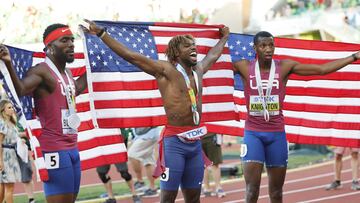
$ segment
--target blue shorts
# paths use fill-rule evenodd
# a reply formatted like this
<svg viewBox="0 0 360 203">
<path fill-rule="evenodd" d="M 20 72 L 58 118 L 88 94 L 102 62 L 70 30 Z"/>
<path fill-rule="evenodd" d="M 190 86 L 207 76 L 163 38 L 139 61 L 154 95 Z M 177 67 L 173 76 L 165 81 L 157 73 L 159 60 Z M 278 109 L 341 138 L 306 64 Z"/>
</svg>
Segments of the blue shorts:
<svg viewBox="0 0 360 203">
<path fill-rule="evenodd" d="M 203 177 L 204 171 L 204 162 L 203 158 L 202 151 L 201 141 L 199 140 L 193 143 L 185 143 L 180 140 L 177 136 L 167 137 L 163 139 L 165 165 L 166 169 L 167 169 L 165 173 L 161 175 L 160 182 L 160 190 L 177 191 L 180 185 L 182 189 L 200 189 L 202 184 Z"/>
<path fill-rule="evenodd" d="M 241 156 L 243 162 L 252 162 L 265 163 L 267 167 L 286 167 L 288 162 L 288 146 L 285 132 L 260 132 L 245 130 L 243 143 L 241 146 Z"/>
<path fill-rule="evenodd" d="M 49 180 L 44 182 L 44 188 L 45 196 L 55 195 L 62 194 L 67 194 L 71 193 L 76 194 L 79 192 L 81 173 L 79 152 L 78 149 L 72 149 L 70 150 L 66 150 L 51 152 L 43 152 L 45 160 L 45 164 L 47 168 L 49 176 Z"/>
</svg>

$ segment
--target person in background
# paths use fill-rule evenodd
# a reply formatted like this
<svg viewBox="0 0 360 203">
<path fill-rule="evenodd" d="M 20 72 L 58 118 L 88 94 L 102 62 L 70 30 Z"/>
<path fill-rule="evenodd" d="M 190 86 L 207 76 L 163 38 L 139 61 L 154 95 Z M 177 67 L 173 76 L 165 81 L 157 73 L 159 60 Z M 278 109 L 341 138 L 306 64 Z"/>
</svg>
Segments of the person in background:
<svg viewBox="0 0 360 203">
<path fill-rule="evenodd" d="M 213 133 L 207 133 L 202 139 L 202 148 L 204 152 L 209 159 L 209 160 L 213 162 L 213 165 L 211 166 L 211 170 L 215 184 L 215 191 L 216 195 L 220 198 L 225 197 L 226 194 L 222 188 L 221 183 L 221 174 L 220 165 L 222 162 L 222 151 L 221 147 L 222 141 L 222 135 Z M 204 176 L 203 183 L 204 183 L 203 192 L 206 197 L 211 196 L 212 193 L 210 188 L 209 179 L 209 171 L 210 171 L 209 167 L 207 167 L 204 172 Z"/>
<path fill-rule="evenodd" d="M 155 165 L 155 147 L 159 138 L 160 132 L 159 133 L 160 127 L 145 127 L 143 128 L 137 128 L 131 129 L 135 137 L 134 138 L 131 145 L 128 150 L 128 154 L 130 162 L 135 172 L 137 180 L 134 186 L 137 191 L 144 190 L 144 196 L 154 196 L 158 194 L 155 185 L 155 180 L 152 175 L 154 171 Z M 146 189 L 146 187 L 142 177 L 142 166 L 146 167 L 145 168 L 146 176 L 149 181 L 149 188 Z"/>
<path fill-rule="evenodd" d="M 97 167 L 96 170 L 100 179 L 104 185 L 108 198 L 104 203 L 116 203 L 116 201 L 115 197 L 113 193 L 111 177 L 108 175 L 111 165 L 102 165 L 104 166 Z M 129 188 L 132 195 L 133 202 L 136 203 L 141 203 L 141 199 L 140 198 L 137 194 L 135 190 L 134 185 L 132 178 L 132 176 L 129 172 L 127 162 L 122 162 L 124 163 L 118 163 L 114 164 L 117 170 L 120 174 L 121 176 L 126 182 Z M 124 138 L 124 142 L 127 148 L 127 141 L 131 131 L 130 129 L 121 129 L 121 134 Z"/>
<path fill-rule="evenodd" d="M 332 190 L 340 188 L 342 186 L 341 183 L 342 160 L 344 154 L 347 148 L 348 149 L 349 149 L 351 153 L 351 162 L 352 176 L 352 180 L 351 189 L 354 190 L 360 190 L 360 187 L 358 179 L 359 161 L 358 156 L 360 148 L 354 148 L 336 147 L 334 151 L 335 155 L 334 172 L 335 172 L 334 176 L 335 180 L 324 189 L 328 190 Z"/>
<path fill-rule="evenodd" d="M 21 125 L 18 123 L 17 127 L 19 131 L 19 135 L 22 140 L 26 145 L 28 149 L 29 158 L 27 159 L 30 160 L 26 163 L 19 159 L 19 163 L 21 172 L 21 181 L 23 184 L 25 192 L 26 193 L 28 197 L 29 203 L 35 203 L 34 192 L 34 186 L 33 177 L 34 165 L 32 153 L 30 143 L 28 138 Z"/>
<path fill-rule="evenodd" d="M 20 182 L 21 178 L 21 173 L 15 147 L 17 142 L 18 135 L 18 131 L 16 125 L 16 117 L 13 106 L 11 102 L 7 100 L 1 100 L 0 103 L 0 158 L 0 202 L 13 203 L 14 182 Z"/>
</svg>

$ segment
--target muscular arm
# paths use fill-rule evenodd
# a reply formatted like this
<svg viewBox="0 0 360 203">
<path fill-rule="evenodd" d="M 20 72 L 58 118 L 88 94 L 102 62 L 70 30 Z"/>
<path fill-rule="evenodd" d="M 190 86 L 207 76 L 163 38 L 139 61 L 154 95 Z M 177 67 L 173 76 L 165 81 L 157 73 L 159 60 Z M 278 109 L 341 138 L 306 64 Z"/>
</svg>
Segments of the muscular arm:
<svg viewBox="0 0 360 203">
<path fill-rule="evenodd" d="M 3 60 L 10 75 L 11 79 L 13 83 L 18 96 L 23 96 L 31 93 L 40 85 L 43 80 L 41 76 L 40 67 L 35 66 L 37 67 L 30 68 L 25 77 L 21 81 L 18 77 L 12 65 L 10 56 L 9 51 L 6 46 L 2 45 L 0 45 L 0 60 Z"/>
<path fill-rule="evenodd" d="M 289 65 L 292 67 L 291 72 L 300 75 L 323 75 L 334 72 L 353 62 L 354 62 L 354 58 L 352 56 L 348 56 L 350 57 L 347 57 L 330 62 L 321 65 L 313 64 L 301 64 L 297 62 L 289 60 L 289 61 L 285 63 Z M 355 56 L 358 60 L 360 57 L 360 52 L 357 52 Z"/>
<path fill-rule="evenodd" d="M 113 38 L 105 32 L 105 33 L 101 38 L 104 43 L 118 55 L 125 59 L 127 61 L 140 68 L 145 72 L 156 77 L 158 74 L 163 75 L 165 71 L 165 67 L 166 67 L 162 61 L 157 61 L 150 59 L 143 55 L 139 53 L 135 52 L 131 50 L 127 47 Z M 102 28 L 97 26 L 94 22 L 88 20 L 84 20 L 91 26 L 89 26 L 89 30 L 85 30 L 92 34 L 95 34 L 100 33 Z"/>
<path fill-rule="evenodd" d="M 241 74 L 242 78 L 246 78 L 247 74 L 247 66 L 248 68 L 249 61 L 245 60 L 242 60 L 234 62 L 233 66 L 234 66 L 235 71 L 239 72 Z"/>
<path fill-rule="evenodd" d="M 209 69 L 216 61 L 220 56 L 227 41 L 229 36 L 229 28 L 227 27 L 223 27 L 225 28 L 221 28 L 220 31 L 222 37 L 221 38 L 215 46 L 209 51 L 205 57 L 200 63 L 198 67 L 203 70 L 203 74 L 205 74 Z"/>
<path fill-rule="evenodd" d="M 18 96 L 22 96 L 30 94 L 40 85 L 42 81 L 42 77 L 40 75 L 37 67 L 30 68 L 25 77 L 21 80 L 18 77 L 10 62 L 5 62 L 6 66 L 9 72 L 10 76 L 15 88 L 16 92 Z"/>
</svg>

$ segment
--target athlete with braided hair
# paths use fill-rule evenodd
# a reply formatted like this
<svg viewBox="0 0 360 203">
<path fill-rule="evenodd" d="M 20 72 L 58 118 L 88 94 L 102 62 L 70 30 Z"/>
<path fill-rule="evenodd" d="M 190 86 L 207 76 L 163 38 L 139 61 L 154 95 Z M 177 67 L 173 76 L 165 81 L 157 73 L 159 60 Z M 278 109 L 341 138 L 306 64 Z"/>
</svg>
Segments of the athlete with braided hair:
<svg viewBox="0 0 360 203">
<path fill-rule="evenodd" d="M 182 35 L 176 36 L 170 40 L 166 54 L 169 60 L 156 60 L 150 59 L 139 53 L 133 51 L 117 41 L 109 35 L 103 27 L 99 26 L 94 22 L 86 20 L 89 25 L 88 29 L 83 27 L 84 31 L 99 36 L 104 43 L 116 53 L 127 61 L 140 68 L 145 72 L 155 77 L 161 94 L 167 119 L 167 124 L 160 139 L 160 151 L 158 165 L 155 176 L 161 176 L 160 188 L 161 190 L 161 202 L 174 202 L 180 185 L 184 196 L 185 202 L 200 202 L 200 195 L 204 169 L 204 159 L 202 155 L 201 140 L 201 136 L 206 135 L 206 127 L 200 125 L 202 107 L 202 82 L 203 76 L 216 61 L 220 56 L 229 36 L 229 29 L 226 27 L 220 29 L 221 38 L 218 42 L 207 54 L 203 60 L 197 62 L 197 52 L 195 41 L 191 35 Z"/>
</svg>

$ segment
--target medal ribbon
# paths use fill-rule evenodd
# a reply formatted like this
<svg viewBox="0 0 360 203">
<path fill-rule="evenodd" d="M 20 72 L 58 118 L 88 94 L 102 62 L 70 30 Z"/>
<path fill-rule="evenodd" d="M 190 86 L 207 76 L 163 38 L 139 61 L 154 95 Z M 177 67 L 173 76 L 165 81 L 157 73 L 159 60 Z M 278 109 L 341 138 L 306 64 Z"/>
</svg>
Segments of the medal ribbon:
<svg viewBox="0 0 360 203">
<path fill-rule="evenodd" d="M 51 60 L 47 57 L 45 59 L 45 63 L 49 64 L 48 65 L 54 72 L 60 80 L 64 89 L 67 102 L 69 110 L 70 115 L 76 113 L 75 100 L 75 92 L 73 92 L 71 87 L 72 83 L 72 79 L 71 81 L 70 78 L 67 72 L 68 71 L 64 71 L 69 83 L 70 87 L 70 92 L 69 89 L 67 87 L 65 82 L 59 71 Z"/>
<path fill-rule="evenodd" d="M 191 88 L 190 80 L 184 68 L 179 64 L 177 64 L 176 68 L 183 76 L 186 83 L 188 89 L 188 93 L 190 97 L 191 103 L 191 107 L 193 114 L 194 123 L 197 125 L 199 124 L 199 118 L 195 118 L 195 114 L 198 114 L 197 107 L 197 101 L 196 96 L 192 87 Z M 198 80 L 197 73 L 193 70 L 192 70 L 196 85 L 197 91 L 198 89 Z"/>
<path fill-rule="evenodd" d="M 270 95 L 272 90 L 273 82 L 275 75 L 275 64 L 274 60 L 272 60 L 271 65 L 270 72 L 268 80 L 266 92 L 266 96 L 264 96 L 264 93 L 262 85 L 262 81 L 260 73 L 259 63 L 260 62 L 256 61 L 255 66 L 255 74 L 257 87 L 260 98 L 262 103 L 264 116 L 265 121 L 269 121 L 270 119 L 269 111 L 267 109 L 267 101 Z"/>
</svg>

